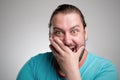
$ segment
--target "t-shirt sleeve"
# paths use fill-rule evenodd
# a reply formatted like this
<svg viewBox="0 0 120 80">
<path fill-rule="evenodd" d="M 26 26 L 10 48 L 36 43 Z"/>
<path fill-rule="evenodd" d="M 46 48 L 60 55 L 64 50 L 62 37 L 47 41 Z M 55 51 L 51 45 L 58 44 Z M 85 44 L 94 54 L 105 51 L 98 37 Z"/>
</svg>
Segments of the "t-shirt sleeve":
<svg viewBox="0 0 120 80">
<path fill-rule="evenodd" d="M 32 69 L 32 60 L 30 59 L 31 60 L 27 61 L 21 69 L 20 72 L 19 72 L 17 77 L 16 80 L 34 80 L 34 76 L 33 75 L 31 67 Z"/>
<path fill-rule="evenodd" d="M 95 80 L 118 80 L 118 71 L 115 65 L 111 63 L 107 63 L 109 64 L 103 66 L 102 69 L 96 77 Z"/>
</svg>

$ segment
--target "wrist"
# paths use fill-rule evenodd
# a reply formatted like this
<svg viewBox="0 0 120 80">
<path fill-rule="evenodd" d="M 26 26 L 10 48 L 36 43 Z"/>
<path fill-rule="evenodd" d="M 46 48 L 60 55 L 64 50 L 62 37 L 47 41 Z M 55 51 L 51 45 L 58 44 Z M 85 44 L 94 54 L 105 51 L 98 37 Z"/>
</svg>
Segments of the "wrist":
<svg viewBox="0 0 120 80">
<path fill-rule="evenodd" d="M 66 73 L 66 79 L 69 80 L 82 80 L 81 77 L 81 75 L 79 69 L 73 71 L 72 72 Z"/>
</svg>

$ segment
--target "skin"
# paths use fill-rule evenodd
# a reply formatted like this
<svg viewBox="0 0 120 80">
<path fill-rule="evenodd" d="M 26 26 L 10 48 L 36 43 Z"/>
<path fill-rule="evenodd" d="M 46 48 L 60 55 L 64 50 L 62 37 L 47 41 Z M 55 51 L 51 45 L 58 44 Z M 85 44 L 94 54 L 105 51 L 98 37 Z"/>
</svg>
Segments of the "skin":
<svg viewBox="0 0 120 80">
<path fill-rule="evenodd" d="M 52 25 L 50 29 L 50 37 L 49 39 L 51 44 L 50 45 L 50 49 L 52 50 L 54 57 L 55 55 L 56 60 L 60 67 L 60 69 L 65 75 L 67 80 L 82 80 L 80 75 L 81 75 L 79 71 L 78 65 L 80 64 L 79 58 L 83 50 L 84 48 L 85 50 L 85 43 L 87 39 L 87 31 L 86 27 L 84 28 L 79 15 L 77 13 L 73 12 L 69 13 L 65 13 L 67 14 L 61 13 L 59 13 L 54 16 L 52 20 Z M 84 55 L 83 56 L 84 58 Z"/>
</svg>

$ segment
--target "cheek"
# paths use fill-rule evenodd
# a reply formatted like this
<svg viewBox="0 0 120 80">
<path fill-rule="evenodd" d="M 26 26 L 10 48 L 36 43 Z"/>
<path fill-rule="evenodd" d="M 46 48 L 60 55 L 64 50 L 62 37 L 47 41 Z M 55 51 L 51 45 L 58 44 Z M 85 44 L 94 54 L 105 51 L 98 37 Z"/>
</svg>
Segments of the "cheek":
<svg viewBox="0 0 120 80">
<path fill-rule="evenodd" d="M 85 37 L 83 36 L 78 36 L 74 38 L 74 42 L 78 45 L 84 45 L 85 43 Z"/>
<path fill-rule="evenodd" d="M 59 37 L 54 35 L 52 35 L 53 40 L 54 38 L 58 38 L 59 40 L 63 41 L 63 37 Z"/>
</svg>

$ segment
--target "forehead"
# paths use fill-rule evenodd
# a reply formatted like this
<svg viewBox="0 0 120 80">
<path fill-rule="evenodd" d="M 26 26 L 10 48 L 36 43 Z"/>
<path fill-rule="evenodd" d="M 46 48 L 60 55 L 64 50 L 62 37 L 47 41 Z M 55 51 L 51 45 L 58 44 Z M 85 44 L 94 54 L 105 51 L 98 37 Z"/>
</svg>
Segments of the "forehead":
<svg viewBox="0 0 120 80">
<path fill-rule="evenodd" d="M 52 27 L 57 27 L 61 29 L 65 29 L 64 28 L 66 29 L 71 28 L 77 25 L 78 26 L 83 27 L 83 25 L 81 19 L 81 18 L 78 13 L 73 12 L 71 13 L 65 13 L 67 14 L 63 13 L 59 13 L 55 15 L 54 16 L 51 23 L 52 23 Z"/>
</svg>

